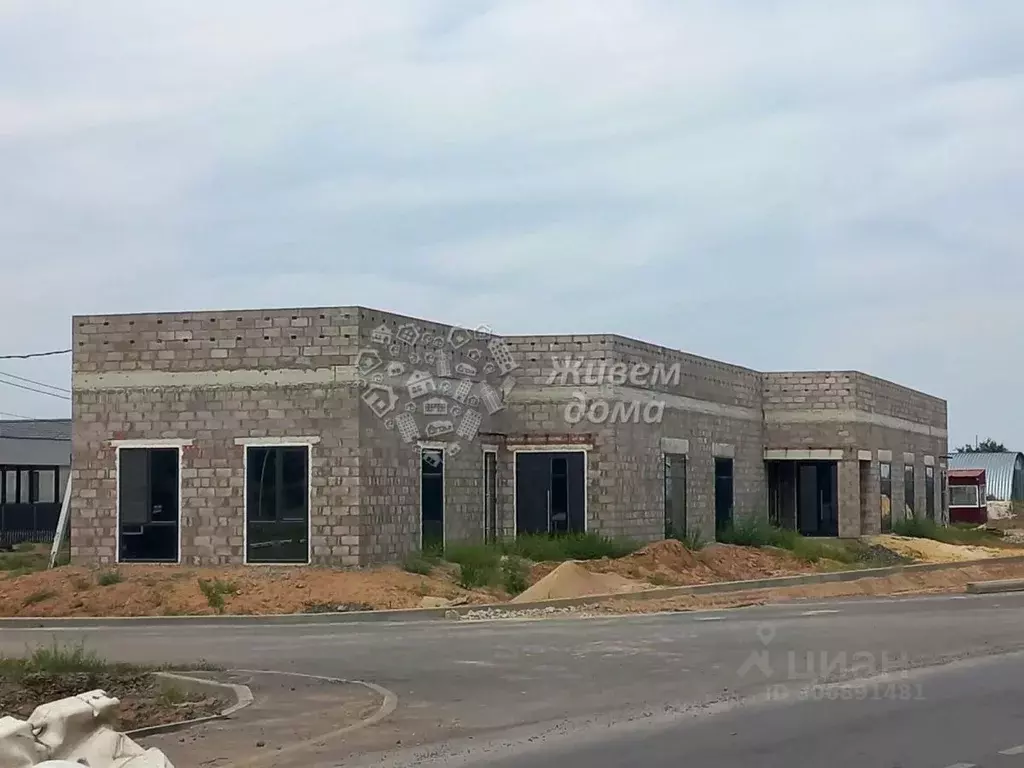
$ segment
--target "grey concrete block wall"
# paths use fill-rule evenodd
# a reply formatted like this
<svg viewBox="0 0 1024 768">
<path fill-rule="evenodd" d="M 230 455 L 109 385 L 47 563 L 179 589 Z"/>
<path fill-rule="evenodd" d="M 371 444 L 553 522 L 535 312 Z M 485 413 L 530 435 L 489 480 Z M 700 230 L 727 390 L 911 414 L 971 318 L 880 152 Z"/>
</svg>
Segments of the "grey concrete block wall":
<svg viewBox="0 0 1024 768">
<path fill-rule="evenodd" d="M 311 562 L 354 566 L 396 561 L 420 545 L 420 452 L 360 401 L 360 351 L 372 345 L 381 324 L 396 329 L 409 323 L 435 338 L 447 336 L 450 326 L 366 308 L 338 307 L 74 317 L 72 553 L 78 562 L 112 562 L 116 556 L 116 441 L 191 441 L 182 451 L 182 561 L 197 564 L 243 561 L 244 499 L 243 449 L 235 440 L 268 437 L 312 437 Z M 714 536 L 714 456 L 724 451 L 734 457 L 734 520 L 766 518 L 765 448 L 841 448 L 841 534 L 853 536 L 876 526 L 870 515 L 862 522 L 859 509 L 878 509 L 877 482 L 860 487 L 859 451 L 892 450 L 894 520 L 903 510 L 902 454 L 915 454 L 917 510 L 925 510 L 923 456 L 945 456 L 945 402 L 857 372 L 764 373 L 613 335 L 506 336 L 518 366 L 502 410 L 483 418 L 478 435 L 445 454 L 445 536 L 450 542 L 484 536 L 483 447 L 497 448 L 497 518 L 504 536 L 515 530 L 514 455 L 529 442 L 587 441 L 587 529 L 649 542 L 664 535 L 664 437 L 687 440 L 687 528 L 708 540 Z M 566 405 L 602 400 L 627 421 L 567 418 Z M 401 351 L 408 363 L 410 350 L 424 359 L 431 348 L 417 341 Z M 657 423 L 635 418 L 656 404 L 661 412 Z M 475 378 L 499 387 L 501 374 L 481 374 Z M 454 352 L 451 364 L 471 362 L 464 352 Z M 877 458 L 869 467 L 877 481 Z"/>
<path fill-rule="evenodd" d="M 245 312 L 219 312 L 74 318 L 73 323 L 73 435 L 72 556 L 79 561 L 108 563 L 116 560 L 116 445 L 125 442 L 190 441 L 181 448 L 181 562 L 194 564 L 241 562 L 243 555 L 244 449 L 235 439 L 318 437 L 310 451 L 313 498 L 310 514 L 312 562 L 358 564 L 358 412 L 347 384 L 339 385 L 334 376 L 349 366 L 356 347 L 355 315 L 351 308 Z"/>
</svg>

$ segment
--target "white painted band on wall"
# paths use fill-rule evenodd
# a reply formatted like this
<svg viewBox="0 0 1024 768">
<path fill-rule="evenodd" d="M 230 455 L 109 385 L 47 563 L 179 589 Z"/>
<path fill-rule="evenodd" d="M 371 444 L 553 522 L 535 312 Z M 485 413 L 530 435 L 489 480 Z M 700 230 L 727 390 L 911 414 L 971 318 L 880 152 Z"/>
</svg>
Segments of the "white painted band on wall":
<svg viewBox="0 0 1024 768">
<path fill-rule="evenodd" d="M 837 461 L 843 459 L 843 449 L 765 449 L 763 459 L 773 461 Z"/>
<path fill-rule="evenodd" d="M 716 458 L 735 458 L 735 447 L 733 444 L 719 443 L 712 443 L 712 455 Z"/>
<path fill-rule="evenodd" d="M 872 461 L 872 452 L 869 450 L 858 450 L 858 461 Z"/>
<path fill-rule="evenodd" d="M 689 440 L 681 438 L 671 438 L 665 437 L 661 439 L 661 449 L 663 453 L 670 454 L 676 454 L 687 455 L 689 452 Z"/>
<path fill-rule="evenodd" d="M 193 445 L 193 439 L 161 438 L 153 439 L 124 439 L 110 440 L 108 445 L 118 448 L 151 448 L 174 447 L 187 447 Z"/>
<path fill-rule="evenodd" d="M 297 446 L 318 444 L 322 439 L 318 436 L 301 436 L 293 437 L 265 436 L 263 437 L 240 437 L 234 439 L 234 444 L 240 446 L 282 446 L 295 445 Z"/>
<path fill-rule="evenodd" d="M 417 446 L 422 450 L 444 450 L 452 445 L 444 442 L 432 441 L 418 441 Z"/>
<path fill-rule="evenodd" d="M 877 457 L 879 462 L 888 463 L 892 462 L 893 455 L 891 450 L 878 450 Z"/>
<path fill-rule="evenodd" d="M 820 423 L 858 423 L 884 427 L 943 439 L 947 437 L 947 431 L 943 428 L 913 422 L 905 419 L 854 409 L 807 409 L 805 410 L 766 410 L 764 416 L 766 423 L 779 424 Z"/>
<path fill-rule="evenodd" d="M 592 444 L 577 443 L 561 444 L 530 444 L 509 444 L 506 448 L 514 453 L 521 452 L 526 453 L 557 452 L 570 452 L 589 451 L 595 449 Z"/>
<path fill-rule="evenodd" d="M 925 455 L 923 459 L 924 466 L 935 466 L 935 456 Z"/>
<path fill-rule="evenodd" d="M 311 369 L 296 368 L 189 371 L 123 371 L 99 373 L 77 373 L 72 376 L 73 391 L 93 391 L 127 389 L 170 388 L 219 388 L 347 384 L 356 380 L 357 374 L 354 365 L 339 366 Z"/>
</svg>

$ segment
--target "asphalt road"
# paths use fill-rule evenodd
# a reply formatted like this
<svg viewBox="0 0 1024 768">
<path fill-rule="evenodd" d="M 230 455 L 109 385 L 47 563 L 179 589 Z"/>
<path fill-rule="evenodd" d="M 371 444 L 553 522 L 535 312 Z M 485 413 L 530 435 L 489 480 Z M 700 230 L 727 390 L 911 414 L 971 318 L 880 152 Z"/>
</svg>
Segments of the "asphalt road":
<svg viewBox="0 0 1024 768">
<path fill-rule="evenodd" d="M 130 661 L 209 661 L 236 668 L 267 669 L 372 681 L 397 693 L 400 707 L 387 722 L 346 740 L 345 748 L 316 765 L 347 764 L 477 763 L 586 765 L 753 765 L 819 766 L 825 763 L 890 766 L 1023 765 L 1024 757 L 997 753 L 1024 743 L 1023 710 L 1024 663 L 1012 653 L 1024 650 L 1024 594 L 793 603 L 713 613 L 532 621 L 278 625 L 210 623 L 59 631 L 0 628 L 0 653 L 18 653 L 28 645 L 82 641 L 109 657 Z M 860 688 L 848 681 L 846 697 L 814 682 L 875 678 L 889 676 Z M 361 761 L 351 760 L 352 752 L 374 752 Z"/>
</svg>

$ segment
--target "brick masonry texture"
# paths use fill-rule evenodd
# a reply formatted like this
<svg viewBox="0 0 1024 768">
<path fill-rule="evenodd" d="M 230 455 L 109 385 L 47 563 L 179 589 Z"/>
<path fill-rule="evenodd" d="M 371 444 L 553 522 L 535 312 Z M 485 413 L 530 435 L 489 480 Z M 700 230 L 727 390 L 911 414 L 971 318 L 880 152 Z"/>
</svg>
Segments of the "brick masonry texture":
<svg viewBox="0 0 1024 768">
<path fill-rule="evenodd" d="M 73 433 L 72 556 L 77 563 L 109 563 L 117 561 L 117 441 L 191 441 L 181 455 L 181 560 L 187 564 L 242 563 L 244 556 L 244 448 L 234 441 L 255 438 L 317 438 L 311 446 L 310 554 L 312 563 L 351 566 L 393 562 L 420 547 L 420 453 L 361 403 L 356 365 L 377 327 L 415 322 L 421 330 L 445 338 L 451 327 L 359 306 L 74 317 L 73 322 Z M 763 373 L 618 336 L 606 335 L 505 336 L 518 366 L 504 409 L 484 418 L 478 437 L 445 454 L 445 538 L 450 542 L 483 537 L 483 448 L 497 447 L 497 526 L 505 536 L 515 532 L 514 452 L 529 442 L 587 441 L 587 529 L 650 542 L 664 533 L 664 437 L 688 440 L 686 528 L 708 541 L 714 537 L 714 453 L 726 450 L 734 459 L 734 520 L 766 519 L 765 449 L 840 449 L 840 536 L 855 536 L 880 530 L 879 450 L 892 451 L 893 519 L 904 513 L 904 454 L 914 454 L 915 510 L 925 512 L 925 456 L 935 457 L 937 494 L 941 461 L 946 454 L 946 404 L 942 400 L 857 372 Z M 584 397 L 663 404 L 660 423 L 567 421 L 566 407 L 580 391 Z M 609 371 L 614 367 L 678 370 L 678 380 L 658 383 L 648 376 L 609 387 Z M 557 371 L 567 356 L 584 361 L 580 380 L 561 381 Z M 860 461 L 861 451 L 871 451 L 872 461 Z M 485 376 L 497 388 L 502 379 Z"/>
</svg>

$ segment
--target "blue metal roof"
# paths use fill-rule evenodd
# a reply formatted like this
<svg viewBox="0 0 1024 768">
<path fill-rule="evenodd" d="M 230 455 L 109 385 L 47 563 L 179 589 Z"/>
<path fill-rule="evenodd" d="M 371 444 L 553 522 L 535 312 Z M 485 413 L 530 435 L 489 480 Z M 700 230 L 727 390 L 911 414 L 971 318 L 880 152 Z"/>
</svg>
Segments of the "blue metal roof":
<svg viewBox="0 0 1024 768">
<path fill-rule="evenodd" d="M 969 469 L 984 469 L 986 473 L 986 494 L 999 501 L 1024 500 L 1024 453 L 1016 452 L 987 453 L 982 452 L 951 454 L 948 465 L 950 470 Z"/>
</svg>

